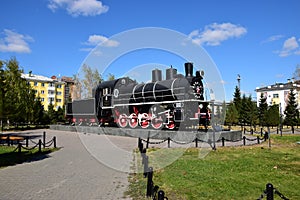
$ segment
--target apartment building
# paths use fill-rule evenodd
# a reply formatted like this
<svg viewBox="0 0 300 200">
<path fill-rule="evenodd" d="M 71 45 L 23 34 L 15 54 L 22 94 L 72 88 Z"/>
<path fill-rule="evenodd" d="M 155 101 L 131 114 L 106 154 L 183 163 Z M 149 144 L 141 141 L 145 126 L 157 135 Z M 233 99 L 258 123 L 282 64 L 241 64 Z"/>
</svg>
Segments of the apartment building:
<svg viewBox="0 0 300 200">
<path fill-rule="evenodd" d="M 26 74 L 22 74 L 22 76 L 21 77 L 27 80 L 28 84 L 30 84 L 33 90 L 34 90 L 37 97 L 40 97 L 43 107 L 44 105 L 44 110 L 48 110 L 48 106 L 51 104 L 53 105 L 55 110 L 57 110 L 60 106 L 62 109 L 65 104 L 66 100 L 65 96 L 66 96 L 65 92 L 66 88 L 66 82 L 62 81 L 58 79 L 54 76 L 50 78 L 45 76 L 37 75 L 30 73 Z"/>
<path fill-rule="evenodd" d="M 288 103 L 290 89 L 293 89 L 295 94 L 296 94 L 296 100 L 298 104 L 298 110 L 300 107 L 300 81 L 288 80 L 288 82 L 286 83 L 275 83 L 275 84 L 264 87 L 257 87 L 255 91 L 256 91 L 257 99 L 257 106 L 259 106 L 260 98 L 263 92 L 263 96 L 267 98 L 267 101 L 268 105 L 276 105 L 274 104 L 280 105 L 280 110 L 282 111 L 282 115 Z"/>
</svg>

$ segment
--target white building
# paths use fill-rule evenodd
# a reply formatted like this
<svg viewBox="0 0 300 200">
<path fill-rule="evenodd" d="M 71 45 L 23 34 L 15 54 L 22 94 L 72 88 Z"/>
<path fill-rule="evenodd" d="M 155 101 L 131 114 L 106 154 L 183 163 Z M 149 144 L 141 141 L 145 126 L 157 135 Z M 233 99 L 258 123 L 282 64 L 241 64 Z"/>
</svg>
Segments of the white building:
<svg viewBox="0 0 300 200">
<path fill-rule="evenodd" d="M 257 87 L 255 91 L 256 91 L 257 97 L 257 106 L 259 106 L 260 98 L 263 92 L 263 96 L 267 98 L 267 103 L 269 106 L 274 105 L 280 105 L 280 110 L 282 111 L 282 115 L 288 103 L 289 95 L 288 97 L 291 88 L 293 89 L 295 94 L 296 100 L 298 104 L 298 110 L 300 107 L 300 81 L 289 81 L 286 83 L 278 83 L 264 87 Z"/>
</svg>

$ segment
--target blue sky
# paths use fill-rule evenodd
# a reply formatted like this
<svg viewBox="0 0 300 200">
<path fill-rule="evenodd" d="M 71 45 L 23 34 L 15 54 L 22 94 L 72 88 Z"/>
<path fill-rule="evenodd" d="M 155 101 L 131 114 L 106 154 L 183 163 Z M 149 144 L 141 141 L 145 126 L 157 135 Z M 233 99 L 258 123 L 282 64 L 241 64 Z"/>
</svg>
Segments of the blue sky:
<svg viewBox="0 0 300 200">
<path fill-rule="evenodd" d="M 226 93 L 226 99 L 231 100 L 237 81 L 237 74 L 241 75 L 241 90 L 248 95 L 256 96 L 254 89 L 260 86 L 272 84 L 276 82 L 286 82 L 288 78 L 292 78 L 293 73 L 300 62 L 300 11 L 300 1 L 296 0 L 191 0 L 180 1 L 168 0 L 153 0 L 149 1 L 133 0 L 124 1 L 120 0 L 37 0 L 1 0 L 0 25 L 0 59 L 5 61 L 15 56 L 26 73 L 31 70 L 36 74 L 48 76 L 59 75 L 71 76 L 76 73 L 88 55 L 90 50 L 95 47 L 97 43 L 105 41 L 108 47 L 112 49 L 118 45 L 118 41 L 108 40 L 112 36 L 131 29 L 147 27 L 159 27 L 177 31 L 188 36 L 195 45 L 199 45 L 208 53 L 220 72 Z M 149 63 L 160 63 L 180 67 L 182 59 L 174 58 L 174 64 L 171 57 L 164 53 L 146 51 L 147 55 L 135 57 L 128 56 L 123 62 L 115 62 L 121 66 L 137 65 L 136 58 L 140 59 L 138 64 Z M 119 74 L 116 66 L 110 73 Z"/>
</svg>

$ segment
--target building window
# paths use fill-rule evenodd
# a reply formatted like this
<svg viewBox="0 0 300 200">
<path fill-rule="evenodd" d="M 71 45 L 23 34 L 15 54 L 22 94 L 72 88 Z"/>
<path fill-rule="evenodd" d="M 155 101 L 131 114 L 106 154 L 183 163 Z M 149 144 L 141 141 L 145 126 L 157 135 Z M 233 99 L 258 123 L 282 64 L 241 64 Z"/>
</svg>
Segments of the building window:
<svg viewBox="0 0 300 200">
<path fill-rule="evenodd" d="M 279 98 L 279 94 L 273 94 L 273 98 Z"/>
<path fill-rule="evenodd" d="M 43 83 L 41 83 L 41 86 L 44 87 L 46 85 Z"/>
<path fill-rule="evenodd" d="M 62 86 L 63 85 L 59 84 L 58 83 L 57 88 L 62 88 Z"/>
<path fill-rule="evenodd" d="M 44 98 L 41 98 L 41 101 L 44 102 Z"/>
<path fill-rule="evenodd" d="M 57 101 L 59 103 L 63 101 L 60 99 L 56 99 L 56 103 Z"/>
<path fill-rule="evenodd" d="M 34 86 L 38 86 L 38 82 L 34 82 Z"/>
<path fill-rule="evenodd" d="M 44 90 L 41 90 L 41 94 L 44 94 Z"/>
<path fill-rule="evenodd" d="M 49 83 L 49 87 L 54 87 L 54 84 L 53 83 Z"/>
<path fill-rule="evenodd" d="M 56 95 L 62 95 L 62 92 L 56 92 Z"/>
</svg>

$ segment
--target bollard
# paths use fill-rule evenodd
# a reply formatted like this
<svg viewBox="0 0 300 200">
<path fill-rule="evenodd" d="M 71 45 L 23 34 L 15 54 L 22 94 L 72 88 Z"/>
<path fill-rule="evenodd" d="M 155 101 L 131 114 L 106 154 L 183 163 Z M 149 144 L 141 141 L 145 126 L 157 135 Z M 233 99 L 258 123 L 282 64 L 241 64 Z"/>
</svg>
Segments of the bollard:
<svg viewBox="0 0 300 200">
<path fill-rule="evenodd" d="M 266 190 L 267 198 L 265 199 L 270 200 L 274 200 L 273 191 L 274 189 L 272 184 L 270 183 L 269 182 L 266 186 Z"/>
<path fill-rule="evenodd" d="M 46 132 L 44 130 L 43 135 L 43 148 L 45 148 L 46 144 Z"/>
<path fill-rule="evenodd" d="M 56 136 L 53 137 L 53 143 L 55 149 L 56 147 Z"/>
<path fill-rule="evenodd" d="M 243 144 L 245 147 L 246 143 L 246 136 L 243 136 Z"/>
<path fill-rule="evenodd" d="M 261 128 L 261 138 L 263 135 L 263 128 Z"/>
<path fill-rule="evenodd" d="M 7 145 L 10 146 L 10 137 L 11 136 L 7 135 Z"/>
<path fill-rule="evenodd" d="M 41 148 L 42 144 L 41 138 L 38 143 L 39 148 L 39 152 L 41 152 Z"/>
<path fill-rule="evenodd" d="M 168 138 L 168 148 L 170 148 L 170 140 L 171 140 L 169 136 Z"/>
<path fill-rule="evenodd" d="M 277 126 L 277 134 L 279 134 L 279 130 Z"/>
<path fill-rule="evenodd" d="M 144 163 L 144 173 L 143 174 L 145 179 L 147 177 L 148 169 L 149 169 L 148 166 L 148 156 L 145 156 Z"/>
<path fill-rule="evenodd" d="M 251 135 L 253 135 L 253 129 L 251 129 Z"/>
<path fill-rule="evenodd" d="M 198 145 L 198 138 L 196 136 L 195 141 L 195 146 L 197 149 Z"/>
<path fill-rule="evenodd" d="M 222 137 L 222 144 L 223 148 L 225 145 L 225 139 L 226 138 Z"/>
<path fill-rule="evenodd" d="M 26 136 L 26 147 L 28 147 L 29 137 L 30 136 Z"/>
<path fill-rule="evenodd" d="M 164 200 L 165 199 L 165 195 L 164 191 L 160 190 L 159 192 L 158 190 L 158 195 L 157 198 L 158 196 L 157 200 Z"/>
<path fill-rule="evenodd" d="M 152 196 L 153 182 L 152 177 L 153 179 L 153 168 L 151 167 L 149 167 L 147 175 L 147 188 L 146 195 L 147 197 L 151 197 Z"/>
<path fill-rule="evenodd" d="M 260 139 L 258 135 L 257 138 L 257 143 L 260 144 Z"/>
<path fill-rule="evenodd" d="M 21 153 L 22 144 L 19 142 L 18 145 L 18 153 Z"/>
<path fill-rule="evenodd" d="M 147 150 L 149 147 L 149 137 L 147 137 L 146 148 Z"/>
<path fill-rule="evenodd" d="M 143 147 L 142 139 L 140 138 L 138 138 L 138 146 L 140 153 L 142 153 Z"/>
</svg>

